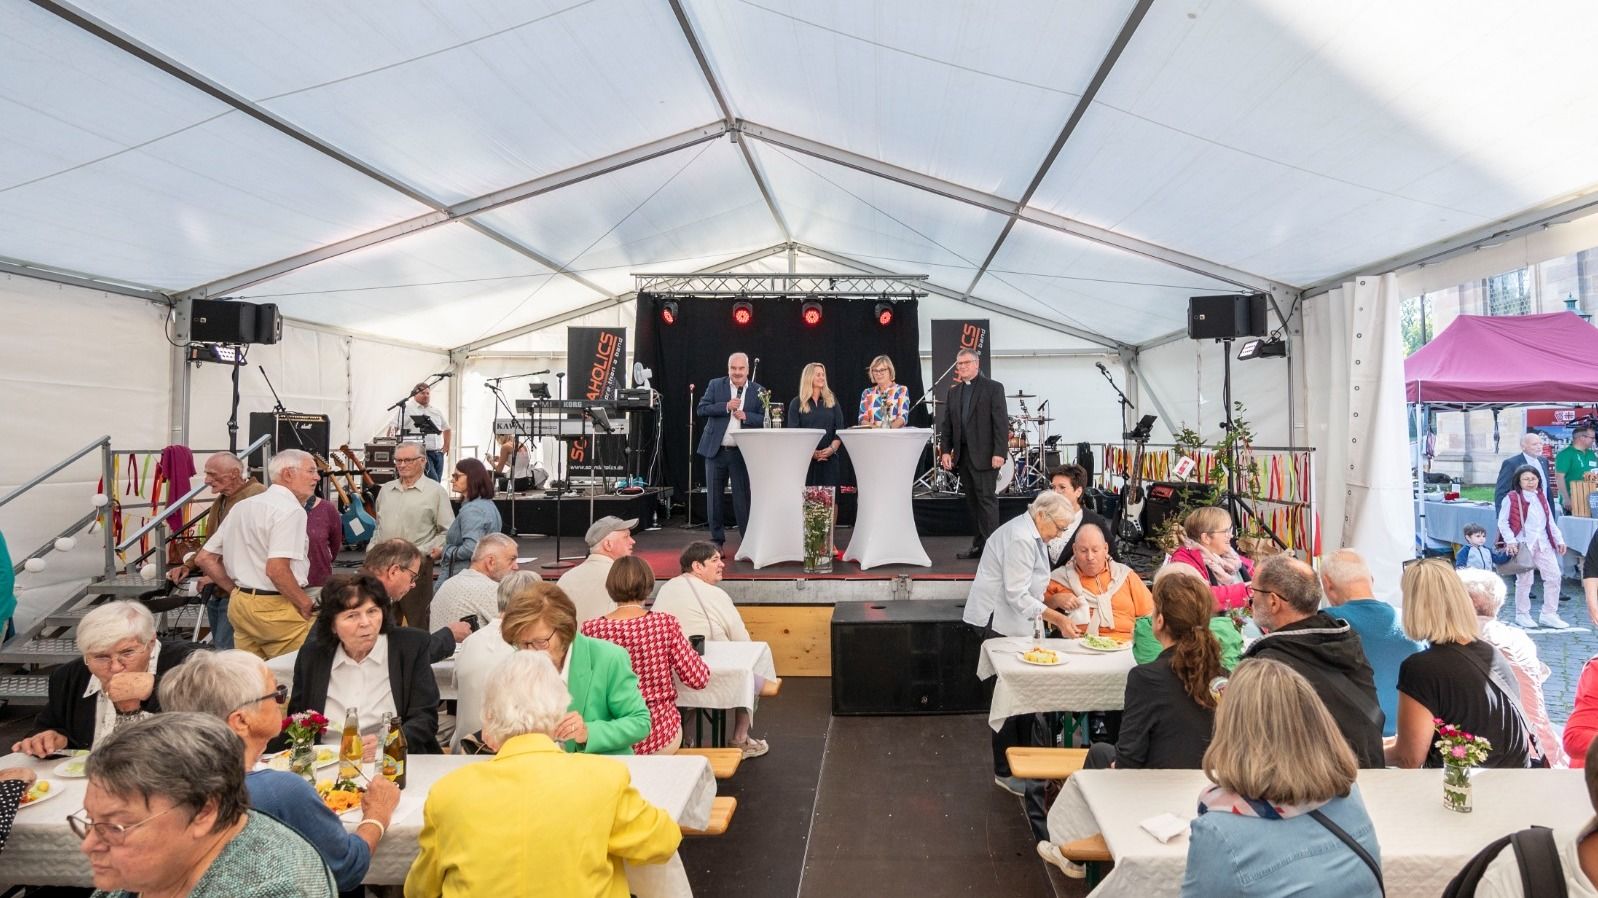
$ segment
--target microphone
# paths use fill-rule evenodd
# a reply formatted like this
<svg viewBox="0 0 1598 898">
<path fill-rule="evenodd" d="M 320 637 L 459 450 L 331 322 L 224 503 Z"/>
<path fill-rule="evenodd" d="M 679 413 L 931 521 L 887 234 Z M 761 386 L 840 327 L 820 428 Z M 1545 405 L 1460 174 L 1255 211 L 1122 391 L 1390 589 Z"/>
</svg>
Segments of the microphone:
<svg viewBox="0 0 1598 898">
<path fill-rule="evenodd" d="M 1108 374 L 1107 370 L 1105 366 L 1102 362 L 1096 362 L 1095 365 L 1101 372 Z"/>
<path fill-rule="evenodd" d="M 550 373 L 551 369 L 542 369 L 542 370 L 531 372 L 528 374 L 521 376 L 534 376 L 546 374 Z"/>
<path fill-rule="evenodd" d="M 696 384 L 690 383 L 688 387 L 689 391 L 691 395 L 695 392 L 696 388 Z"/>
<path fill-rule="evenodd" d="M 452 372 L 443 372 L 441 373 L 436 373 L 430 376 L 441 378 L 445 378 L 453 376 Z"/>
</svg>

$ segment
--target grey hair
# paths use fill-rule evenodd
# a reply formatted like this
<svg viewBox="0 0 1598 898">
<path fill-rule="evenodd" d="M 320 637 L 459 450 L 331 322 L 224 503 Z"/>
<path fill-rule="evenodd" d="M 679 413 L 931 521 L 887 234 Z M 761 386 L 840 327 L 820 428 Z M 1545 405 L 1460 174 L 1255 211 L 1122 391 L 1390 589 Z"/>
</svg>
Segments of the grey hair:
<svg viewBox="0 0 1598 898">
<path fill-rule="evenodd" d="M 310 463 L 314 463 L 312 456 L 303 450 L 295 449 L 284 449 L 272 456 L 268 463 L 268 471 L 269 479 L 276 484 L 288 469 Z"/>
<path fill-rule="evenodd" d="M 980 355 L 975 350 L 968 348 L 963 348 L 956 353 L 956 358 L 967 357 L 980 361 Z"/>
<path fill-rule="evenodd" d="M 202 651 L 193 653 L 183 662 L 164 676 L 159 687 L 159 701 L 163 711 L 191 711 L 226 720 L 231 713 L 261 697 L 266 666 L 256 655 L 240 650 L 227 650 L 216 652 Z"/>
<path fill-rule="evenodd" d="M 570 695 L 547 653 L 542 651 L 519 650 L 498 666 L 490 675 L 482 706 L 483 731 L 486 738 L 498 746 L 514 736 L 532 733 L 551 734 L 570 706 Z"/>
<path fill-rule="evenodd" d="M 518 544 L 514 539 L 500 532 L 495 532 L 484 536 L 479 539 L 472 555 L 472 562 L 479 561 L 497 549 L 508 547 L 512 549 L 518 549 Z"/>
<path fill-rule="evenodd" d="M 397 451 L 402 448 L 409 447 L 416 450 L 419 458 L 426 458 L 426 452 L 423 444 L 415 441 L 404 441 L 396 445 L 393 452 L 397 454 Z"/>
<path fill-rule="evenodd" d="M 728 356 L 727 363 L 732 364 L 733 360 L 742 357 L 746 364 L 749 360 L 748 354 L 740 351 L 732 353 Z"/>
<path fill-rule="evenodd" d="M 1519 444 L 1523 449 L 1527 448 L 1530 443 L 1534 440 L 1540 445 L 1543 441 L 1543 435 L 1534 431 L 1528 431 L 1521 436 Z"/>
<path fill-rule="evenodd" d="M 142 603 L 129 600 L 119 600 L 97 606 L 86 614 L 79 623 L 76 635 L 76 643 L 80 653 L 85 654 L 109 647 L 127 638 L 136 638 L 145 645 L 157 638 L 153 615 Z"/>
<path fill-rule="evenodd" d="M 1077 508 L 1066 496 L 1046 490 L 1038 493 L 1028 508 L 1029 514 L 1036 515 L 1040 513 L 1045 514 L 1055 520 L 1073 518 L 1077 513 Z"/>
<path fill-rule="evenodd" d="M 209 464 L 213 460 L 222 462 L 225 466 L 234 471 L 242 472 L 245 468 L 243 460 L 234 455 L 229 452 L 218 452 L 207 458 L 206 464 Z"/>
<path fill-rule="evenodd" d="M 1332 584 L 1338 586 L 1361 580 L 1368 581 L 1372 580 L 1372 574 L 1364 559 L 1354 550 L 1344 548 L 1333 552 L 1321 562 L 1321 572 L 1323 579 Z"/>
<path fill-rule="evenodd" d="M 164 712 L 120 728 L 101 743 L 87 759 L 86 776 L 99 787 L 122 799 L 140 798 L 147 803 L 157 795 L 197 813 L 214 803 L 217 818 L 212 832 L 220 832 L 235 824 L 249 809 L 249 797 L 244 783 L 243 743 L 239 736 L 217 718 L 193 712 Z"/>
<path fill-rule="evenodd" d="M 499 583 L 497 591 L 497 602 L 499 611 L 503 614 L 511 600 L 518 595 L 527 592 L 534 584 L 542 582 L 542 578 L 536 571 L 524 570 L 516 570 L 508 573 Z"/>
<path fill-rule="evenodd" d="M 1495 617 L 1505 601 L 1507 589 L 1504 580 L 1493 571 L 1466 568 L 1455 571 L 1463 584 L 1476 614 L 1480 617 Z"/>
</svg>

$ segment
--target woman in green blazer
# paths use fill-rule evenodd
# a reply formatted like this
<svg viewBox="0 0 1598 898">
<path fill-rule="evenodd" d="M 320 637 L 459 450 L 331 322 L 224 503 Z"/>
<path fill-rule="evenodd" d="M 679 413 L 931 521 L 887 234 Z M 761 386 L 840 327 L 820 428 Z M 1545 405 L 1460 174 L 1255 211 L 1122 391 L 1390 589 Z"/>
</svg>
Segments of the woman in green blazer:
<svg viewBox="0 0 1598 898">
<path fill-rule="evenodd" d="M 569 713 L 557 724 L 553 738 L 564 743 L 566 751 L 599 754 L 632 754 L 632 745 L 643 740 L 650 731 L 650 717 L 626 649 L 611 643 L 586 637 L 579 633 L 575 605 L 555 583 L 540 582 L 510 598 L 500 620 L 502 639 L 514 649 L 546 651 L 558 671 L 563 671 L 572 700 Z"/>
</svg>

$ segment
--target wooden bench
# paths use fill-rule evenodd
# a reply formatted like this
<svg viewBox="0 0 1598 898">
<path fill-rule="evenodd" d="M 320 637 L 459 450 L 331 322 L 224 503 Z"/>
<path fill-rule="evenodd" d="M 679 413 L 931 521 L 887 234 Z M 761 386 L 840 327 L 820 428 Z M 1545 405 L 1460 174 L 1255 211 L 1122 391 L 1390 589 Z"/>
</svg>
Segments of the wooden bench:
<svg viewBox="0 0 1598 898">
<path fill-rule="evenodd" d="M 1061 843 L 1058 847 L 1060 853 L 1065 859 L 1085 865 L 1085 883 L 1091 890 L 1099 883 L 1104 873 L 1105 866 L 1114 862 L 1102 834 L 1096 834 L 1091 836 L 1069 842 Z"/>
<path fill-rule="evenodd" d="M 696 756 L 705 757 L 709 762 L 715 779 L 727 779 L 734 775 L 742 760 L 742 750 L 737 748 L 683 748 L 678 750 L 677 754 L 683 756 Z"/>
<path fill-rule="evenodd" d="M 1088 749 L 1020 746 L 1010 746 L 1005 752 L 1013 776 L 1022 779 L 1051 780 L 1063 780 L 1082 769 Z"/>
<path fill-rule="evenodd" d="M 779 694 L 782 681 L 780 677 L 769 679 L 764 681 L 758 695 L 763 698 L 775 697 Z"/>
<path fill-rule="evenodd" d="M 710 816 L 710 820 L 706 828 L 702 830 L 698 830 L 682 826 L 682 833 L 686 836 L 714 836 L 724 834 L 729 826 L 737 805 L 737 799 L 730 796 L 720 796 L 713 799 Z"/>
</svg>

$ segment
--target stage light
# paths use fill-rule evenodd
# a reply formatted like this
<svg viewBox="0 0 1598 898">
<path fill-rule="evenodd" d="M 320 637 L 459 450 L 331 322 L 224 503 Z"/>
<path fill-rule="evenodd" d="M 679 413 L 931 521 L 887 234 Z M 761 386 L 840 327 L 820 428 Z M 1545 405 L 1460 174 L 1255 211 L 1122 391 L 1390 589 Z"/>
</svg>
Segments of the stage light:
<svg viewBox="0 0 1598 898">
<path fill-rule="evenodd" d="M 894 316 L 893 307 L 891 303 L 885 302 L 878 302 L 874 308 L 874 317 L 879 325 L 885 327 L 891 324 Z"/>
<path fill-rule="evenodd" d="M 753 316 L 753 304 L 747 301 L 739 301 L 734 304 L 732 314 L 734 323 L 739 326 L 747 326 L 752 322 Z"/>
<path fill-rule="evenodd" d="M 810 301 L 802 303 L 801 312 L 801 316 L 804 323 L 808 326 L 814 327 L 820 323 L 822 318 L 822 308 L 820 302 Z"/>
<path fill-rule="evenodd" d="M 660 311 L 661 320 L 665 325 L 670 326 L 675 325 L 679 319 L 679 306 L 677 302 L 673 300 L 668 300 L 662 304 Z"/>
<path fill-rule="evenodd" d="M 1239 351 L 1237 356 L 1238 360 L 1247 360 L 1256 358 L 1285 357 L 1287 353 L 1287 345 L 1284 339 L 1274 336 L 1268 339 L 1253 339 L 1246 342 Z"/>
</svg>

